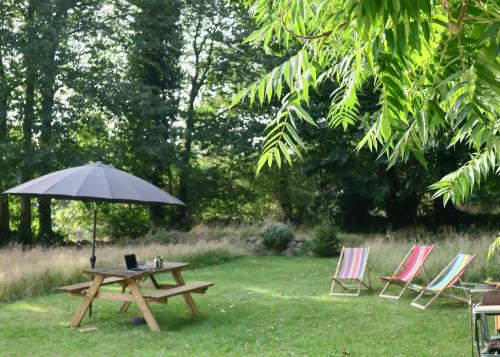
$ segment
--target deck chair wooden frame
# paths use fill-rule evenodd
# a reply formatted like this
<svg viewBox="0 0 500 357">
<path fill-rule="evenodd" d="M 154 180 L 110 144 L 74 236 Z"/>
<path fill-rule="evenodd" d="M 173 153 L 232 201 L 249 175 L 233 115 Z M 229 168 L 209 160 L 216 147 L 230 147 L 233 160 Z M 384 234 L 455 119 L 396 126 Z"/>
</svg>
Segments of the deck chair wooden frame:
<svg viewBox="0 0 500 357">
<path fill-rule="evenodd" d="M 416 278 L 422 271 L 425 276 L 425 281 L 428 282 L 428 276 L 424 266 L 425 262 L 428 258 L 434 247 L 434 245 L 427 246 L 430 248 L 417 270 L 411 275 L 409 277 L 407 281 L 402 280 L 397 277 L 404 272 L 408 267 L 405 263 L 409 264 L 409 260 L 411 257 L 413 252 L 418 246 L 414 244 L 409 251 L 395 271 L 389 278 L 385 277 L 379 277 L 381 280 L 386 282 L 386 283 L 379 295 L 379 297 L 396 300 L 399 300 L 408 288 L 412 289 L 411 288 L 411 284 L 414 278 Z M 391 284 L 398 286 L 402 288 L 398 295 L 391 295 L 385 293 Z"/>
<path fill-rule="evenodd" d="M 455 280 L 452 285 L 448 284 L 439 290 L 429 289 L 426 287 L 431 286 L 439 280 L 448 270 L 458 257 L 458 256 L 464 253 L 459 253 L 455 258 L 451 260 L 445 268 L 425 287 L 419 287 L 420 294 L 412 301 L 411 306 L 421 309 L 425 309 L 440 296 L 442 296 L 462 302 L 470 303 L 469 289 L 465 287 L 461 279 L 461 277 L 466 269 L 476 257 L 475 254 L 470 256 L 470 260 L 457 272 L 456 272 L 451 280 Z M 425 295 L 434 295 L 427 303 L 423 305 L 416 302 Z M 459 289 L 463 291 L 463 297 L 456 294 L 455 289 Z M 449 290 L 449 293 L 445 293 L 444 290 Z"/>
<path fill-rule="evenodd" d="M 362 265 L 360 273 L 357 278 L 343 278 L 338 276 L 339 270 L 342 265 L 345 253 L 345 247 L 343 247 L 341 252 L 335 273 L 335 275 L 332 279 L 332 285 L 330 291 L 330 296 L 353 296 L 358 297 L 362 289 L 372 290 L 371 287 L 371 282 L 369 273 L 366 269 L 370 248 L 362 248 L 366 250 L 366 256 Z M 335 291 L 336 283 L 343 289 L 342 292 Z M 364 280 L 365 270 L 368 277 L 368 281 L 367 284 Z"/>
</svg>

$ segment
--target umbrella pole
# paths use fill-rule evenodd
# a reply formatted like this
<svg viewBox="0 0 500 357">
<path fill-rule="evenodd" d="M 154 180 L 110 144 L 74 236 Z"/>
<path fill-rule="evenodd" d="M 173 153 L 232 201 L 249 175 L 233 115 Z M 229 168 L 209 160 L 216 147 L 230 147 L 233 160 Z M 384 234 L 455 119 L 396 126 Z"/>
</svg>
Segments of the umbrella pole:
<svg viewBox="0 0 500 357">
<path fill-rule="evenodd" d="M 96 268 L 95 267 L 96 259 L 95 253 L 96 237 L 96 228 L 97 212 L 97 208 L 95 204 L 93 211 L 93 229 L 92 248 L 92 255 L 90 258 L 90 264 L 92 269 Z"/>
<path fill-rule="evenodd" d="M 95 254 L 96 236 L 96 230 L 97 210 L 97 206 L 95 203 L 93 211 L 93 228 L 92 249 L 92 254 L 90 258 L 90 263 L 91 269 L 95 269 L 96 258 Z M 89 306 L 89 319 L 92 315 L 92 302 Z M 90 279 L 92 282 L 93 278 L 93 275 L 90 275 Z"/>
</svg>

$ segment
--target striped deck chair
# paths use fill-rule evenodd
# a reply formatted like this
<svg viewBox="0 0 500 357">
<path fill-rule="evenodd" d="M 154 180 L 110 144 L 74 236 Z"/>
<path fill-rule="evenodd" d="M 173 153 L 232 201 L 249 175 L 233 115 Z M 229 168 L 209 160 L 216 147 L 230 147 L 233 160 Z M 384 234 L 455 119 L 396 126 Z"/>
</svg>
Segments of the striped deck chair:
<svg viewBox="0 0 500 357">
<path fill-rule="evenodd" d="M 417 277 L 422 271 L 427 276 L 424 265 L 425 262 L 432 250 L 434 245 L 426 246 L 413 245 L 408 253 L 397 268 L 392 276 L 379 276 L 380 280 L 387 282 L 379 295 L 380 297 L 392 299 L 399 299 L 410 285 L 413 279 Z M 386 290 L 392 284 L 403 288 L 398 295 L 393 295 L 385 294 Z"/>
<path fill-rule="evenodd" d="M 370 276 L 368 272 L 368 283 L 364 283 L 364 275 L 369 253 L 369 248 L 347 248 L 343 247 L 339 259 L 335 275 L 332 279 L 333 280 L 330 292 L 330 295 L 341 296 L 358 296 L 362 288 L 371 290 Z M 337 284 L 343 289 L 342 292 L 334 291 Z"/>
<path fill-rule="evenodd" d="M 459 253 L 435 278 L 427 287 L 421 287 L 415 286 L 415 289 L 421 293 L 412 301 L 411 306 L 423 309 L 427 308 L 435 299 L 441 295 L 453 299 L 464 302 L 469 302 L 469 297 L 466 290 L 464 289 L 461 281 L 461 277 L 467 267 L 475 257 L 475 255 L 470 255 Z M 425 294 L 434 296 L 424 305 L 422 305 L 416 302 Z M 463 289 L 465 296 L 463 297 L 456 295 L 454 289 L 459 288 Z M 444 291 L 449 289 L 450 293 L 445 295 Z"/>
</svg>

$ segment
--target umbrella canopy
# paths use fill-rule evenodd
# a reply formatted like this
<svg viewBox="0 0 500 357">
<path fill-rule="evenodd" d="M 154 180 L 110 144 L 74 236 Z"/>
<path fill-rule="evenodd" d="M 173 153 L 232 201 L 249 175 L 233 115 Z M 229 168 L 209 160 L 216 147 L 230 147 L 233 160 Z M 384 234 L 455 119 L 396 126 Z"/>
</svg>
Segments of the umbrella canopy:
<svg viewBox="0 0 500 357">
<path fill-rule="evenodd" d="M 19 185 L 4 192 L 5 194 L 24 195 L 38 197 L 46 197 L 73 200 L 120 203 L 185 205 L 183 202 L 155 186 L 140 178 L 99 162 L 53 172 Z"/>
</svg>

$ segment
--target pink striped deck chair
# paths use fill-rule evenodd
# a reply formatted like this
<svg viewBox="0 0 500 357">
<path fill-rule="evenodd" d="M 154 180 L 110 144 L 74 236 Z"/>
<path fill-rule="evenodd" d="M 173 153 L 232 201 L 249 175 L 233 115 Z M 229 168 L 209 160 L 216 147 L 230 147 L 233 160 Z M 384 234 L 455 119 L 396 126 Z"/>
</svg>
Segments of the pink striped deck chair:
<svg viewBox="0 0 500 357">
<path fill-rule="evenodd" d="M 379 276 L 380 280 L 387 282 L 379 295 L 380 297 L 398 300 L 411 285 L 412 280 L 418 276 L 422 272 L 427 276 L 424 265 L 425 262 L 432 250 L 434 245 L 426 246 L 413 245 L 409 252 L 404 258 L 392 276 Z M 385 293 L 391 284 L 398 286 L 402 288 L 398 295 L 391 295 Z"/>
<path fill-rule="evenodd" d="M 330 295 L 343 296 L 359 296 L 361 289 L 371 289 L 370 277 L 368 272 L 368 283 L 364 283 L 364 276 L 369 253 L 369 248 L 347 248 L 343 247 L 340 255 L 335 274 L 330 291 Z M 343 290 L 339 291 L 335 291 L 336 285 L 339 285 Z"/>
</svg>

